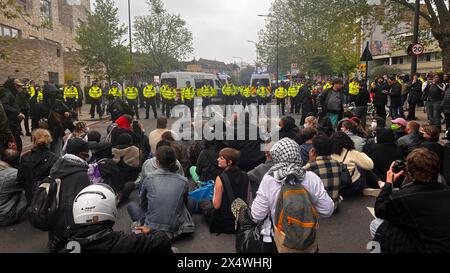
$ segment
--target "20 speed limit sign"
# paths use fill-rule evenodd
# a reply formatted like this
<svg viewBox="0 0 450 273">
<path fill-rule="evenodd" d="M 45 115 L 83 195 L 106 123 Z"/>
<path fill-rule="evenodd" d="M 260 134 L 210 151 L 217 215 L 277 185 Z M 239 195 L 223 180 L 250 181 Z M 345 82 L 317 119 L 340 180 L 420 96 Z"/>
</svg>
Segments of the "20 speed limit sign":
<svg viewBox="0 0 450 273">
<path fill-rule="evenodd" d="M 421 44 L 413 44 L 411 48 L 411 53 L 416 56 L 420 56 L 420 55 L 424 54 L 425 49 L 423 45 Z"/>
</svg>

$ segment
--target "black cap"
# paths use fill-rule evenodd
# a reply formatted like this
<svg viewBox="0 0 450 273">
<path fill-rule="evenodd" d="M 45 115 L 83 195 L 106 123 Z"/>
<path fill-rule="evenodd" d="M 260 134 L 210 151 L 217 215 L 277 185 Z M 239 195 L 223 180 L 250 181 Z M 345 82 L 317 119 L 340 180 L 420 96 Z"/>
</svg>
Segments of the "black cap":
<svg viewBox="0 0 450 273">
<path fill-rule="evenodd" d="M 66 153 L 69 154 L 78 155 L 83 152 L 89 152 L 89 147 L 88 142 L 80 138 L 72 138 L 70 139 L 69 139 L 67 144 Z"/>
</svg>

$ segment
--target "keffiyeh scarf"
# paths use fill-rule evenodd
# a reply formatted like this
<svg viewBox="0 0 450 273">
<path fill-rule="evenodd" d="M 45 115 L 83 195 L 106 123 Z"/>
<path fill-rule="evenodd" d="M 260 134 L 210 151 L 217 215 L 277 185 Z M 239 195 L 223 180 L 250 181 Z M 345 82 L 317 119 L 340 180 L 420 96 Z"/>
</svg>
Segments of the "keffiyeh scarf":
<svg viewBox="0 0 450 273">
<path fill-rule="evenodd" d="M 301 158 L 300 147 L 296 142 L 288 138 L 284 138 L 275 144 L 272 148 L 270 153 L 273 159 L 274 165 L 270 170 L 269 168 L 268 174 L 273 177 L 279 181 L 284 185 L 286 183 L 295 184 L 303 181 L 305 177 L 306 172 L 303 168 L 303 162 Z"/>
</svg>

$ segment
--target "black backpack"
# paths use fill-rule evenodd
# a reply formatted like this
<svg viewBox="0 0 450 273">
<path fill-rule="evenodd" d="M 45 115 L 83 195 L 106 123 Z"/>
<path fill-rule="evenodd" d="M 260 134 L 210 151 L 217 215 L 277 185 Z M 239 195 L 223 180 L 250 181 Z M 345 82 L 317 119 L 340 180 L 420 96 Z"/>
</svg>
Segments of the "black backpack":
<svg viewBox="0 0 450 273">
<path fill-rule="evenodd" d="M 39 186 L 36 190 L 33 195 L 32 201 L 30 205 L 29 211 L 29 220 L 32 225 L 36 228 L 43 231 L 48 231 L 53 225 L 56 211 L 57 211 L 59 203 L 59 198 L 61 182 L 61 179 L 55 179 L 51 177 L 47 177 L 47 178 L 40 182 Z"/>
</svg>

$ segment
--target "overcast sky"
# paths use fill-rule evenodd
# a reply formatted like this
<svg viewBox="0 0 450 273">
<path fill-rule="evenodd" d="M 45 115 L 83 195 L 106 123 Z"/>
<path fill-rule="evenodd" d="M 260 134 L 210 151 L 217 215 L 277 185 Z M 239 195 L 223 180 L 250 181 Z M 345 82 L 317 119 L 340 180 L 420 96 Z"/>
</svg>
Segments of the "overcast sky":
<svg viewBox="0 0 450 273">
<path fill-rule="evenodd" d="M 254 44 L 247 42 L 247 40 L 257 41 L 257 33 L 265 24 L 265 19 L 256 15 L 269 13 L 270 5 L 272 0 L 163 0 L 166 10 L 172 13 L 180 14 L 193 34 L 193 39 L 194 53 L 192 57 L 199 58 L 213 59 L 227 62 L 235 62 L 240 63 L 241 59 L 235 59 L 232 57 L 239 57 L 243 58 L 244 62 L 253 63 L 256 58 L 256 50 Z M 147 6 L 144 0 L 131 0 L 131 11 L 132 17 L 146 14 Z M 115 0 L 116 4 L 119 8 L 120 19 L 128 26 L 127 0 Z"/>
</svg>

